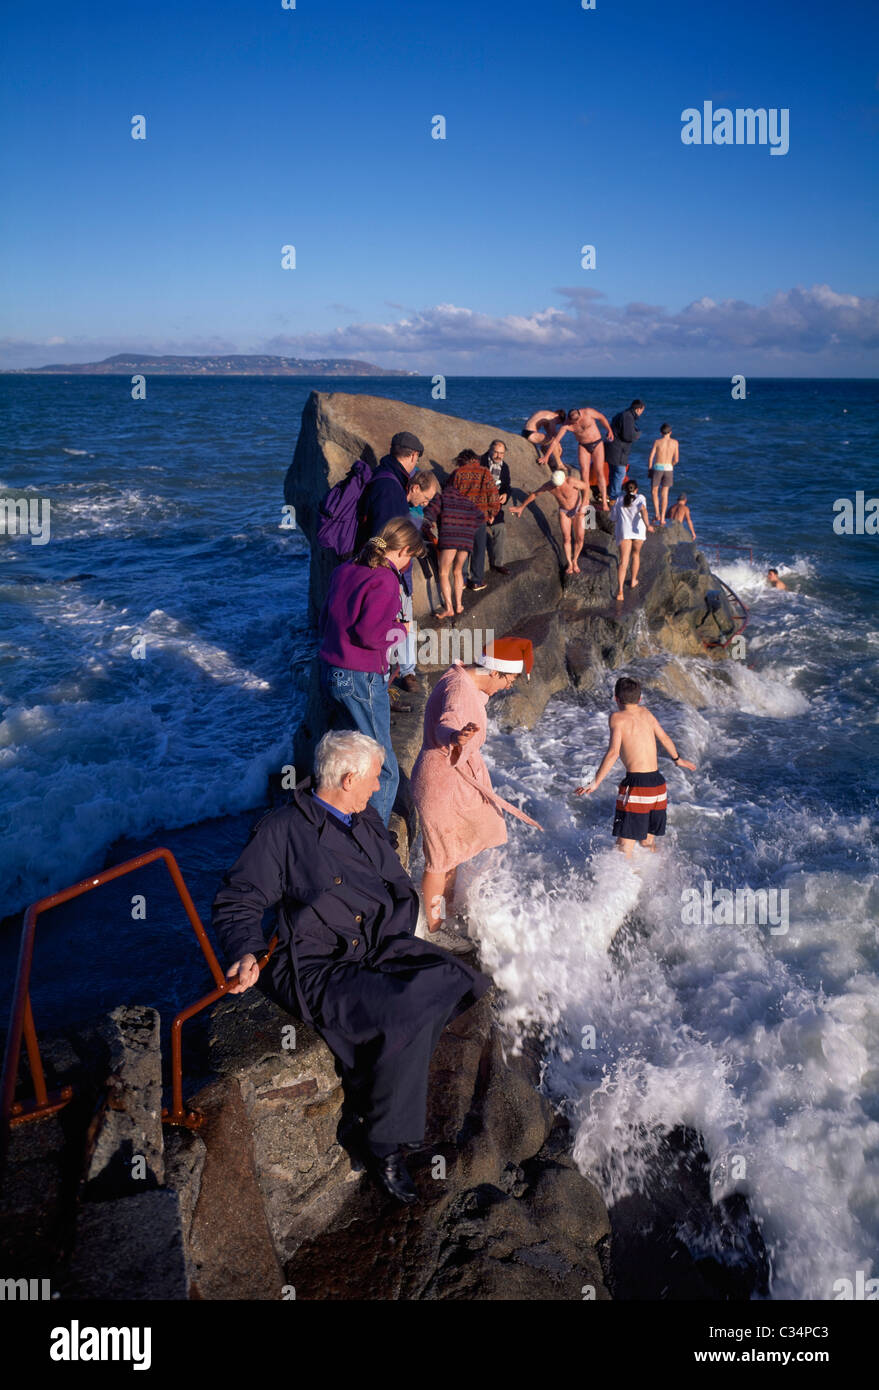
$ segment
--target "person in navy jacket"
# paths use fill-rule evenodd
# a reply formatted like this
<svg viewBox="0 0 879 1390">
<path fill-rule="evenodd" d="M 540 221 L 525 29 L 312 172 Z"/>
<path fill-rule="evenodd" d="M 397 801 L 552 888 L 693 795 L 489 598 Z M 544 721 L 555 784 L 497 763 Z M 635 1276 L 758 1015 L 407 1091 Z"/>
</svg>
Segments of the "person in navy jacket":
<svg viewBox="0 0 879 1390">
<path fill-rule="evenodd" d="M 608 495 L 613 500 L 619 496 L 627 470 L 632 444 L 638 440 L 641 432 L 637 424 L 638 417 L 643 414 L 645 407 L 641 399 L 635 399 L 628 408 L 616 414 L 611 422 L 613 439 L 605 443 L 605 456 L 610 472 Z"/>
<path fill-rule="evenodd" d="M 409 431 L 399 431 L 392 437 L 389 453 L 383 457 L 374 471 L 361 499 L 361 518 L 357 536 L 357 549 L 361 548 L 372 536 L 379 535 L 390 520 L 409 515 L 408 489 L 424 451 L 424 446 L 418 437 Z M 410 652 L 409 659 L 400 660 L 400 677 L 398 684 L 409 693 L 417 693 L 421 688 L 416 673 L 416 664 Z M 412 572 L 408 569 L 403 576 L 403 588 L 411 610 L 412 588 Z"/>
<path fill-rule="evenodd" d="M 314 786 L 308 781 L 296 788 L 291 804 L 267 813 L 256 826 L 245 849 L 225 877 L 213 905 L 212 924 L 229 964 L 226 977 L 238 979 L 230 993 L 242 993 L 259 979 L 256 958 L 268 949 L 263 915 L 276 911 L 277 946 L 264 974 L 269 991 L 283 1006 L 318 1030 L 337 1059 L 346 1093 L 338 1139 L 355 1155 L 361 1156 L 380 1185 L 399 1201 L 412 1202 L 418 1197 L 404 1161 L 403 1146 L 419 1146 L 425 1134 L 428 1070 L 432 1054 L 445 1024 L 476 1002 L 490 988 L 491 980 L 434 944 L 415 938 L 419 895 L 394 850 L 386 828 L 368 800 L 377 786 L 384 750 L 376 741 L 356 731 L 326 733 L 316 749 Z"/>
</svg>

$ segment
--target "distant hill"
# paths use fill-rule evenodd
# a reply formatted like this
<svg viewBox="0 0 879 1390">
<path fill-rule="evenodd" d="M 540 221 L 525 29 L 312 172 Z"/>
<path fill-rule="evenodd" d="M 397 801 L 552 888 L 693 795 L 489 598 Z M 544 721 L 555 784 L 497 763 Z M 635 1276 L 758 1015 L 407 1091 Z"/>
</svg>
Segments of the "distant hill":
<svg viewBox="0 0 879 1390">
<path fill-rule="evenodd" d="M 265 355 L 157 356 L 127 353 L 119 353 L 96 363 L 51 364 L 37 368 L 15 369 L 15 374 L 128 374 L 230 376 L 416 376 L 420 373 L 383 368 L 357 359 L 304 359 Z"/>
</svg>

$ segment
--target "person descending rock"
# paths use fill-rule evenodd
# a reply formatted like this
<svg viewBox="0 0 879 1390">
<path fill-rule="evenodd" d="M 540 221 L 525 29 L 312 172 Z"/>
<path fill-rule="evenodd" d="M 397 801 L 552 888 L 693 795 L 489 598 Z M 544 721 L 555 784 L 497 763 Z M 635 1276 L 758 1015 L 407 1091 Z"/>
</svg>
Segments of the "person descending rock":
<svg viewBox="0 0 879 1390">
<path fill-rule="evenodd" d="M 560 449 L 562 437 L 570 431 L 577 441 L 579 465 L 582 479 L 600 492 L 600 510 L 608 510 L 607 486 L 608 470 L 605 458 L 605 442 L 600 435 L 599 424 L 605 427 L 608 443 L 614 439 L 613 431 L 606 417 L 594 408 L 587 406 L 570 410 L 565 424 L 558 433 L 557 440 Z"/>
<path fill-rule="evenodd" d="M 490 988 L 491 980 L 433 944 L 415 938 L 419 898 L 370 799 L 378 789 L 384 750 L 374 739 L 357 732 L 330 732 L 316 746 L 314 782 L 302 781 L 288 804 L 262 817 L 236 863 L 227 873 L 213 903 L 212 924 L 228 961 L 227 978 L 237 981 L 229 992 L 240 995 L 259 980 L 257 958 L 266 952 L 265 913 L 274 912 L 278 943 L 263 975 L 270 994 L 297 1018 L 313 1025 L 337 1059 L 345 1094 L 336 1138 L 395 1200 L 409 1204 L 419 1197 L 405 1162 L 404 1147 L 417 1147 L 424 1139 L 430 1058 L 446 1023 L 468 1008 Z"/>
<path fill-rule="evenodd" d="M 539 463 L 548 463 L 550 454 L 561 462 L 561 454 L 552 447 L 558 433 L 564 425 L 567 417 L 567 410 L 559 408 L 555 410 L 540 409 L 531 415 L 521 432 L 522 436 L 536 446 Z"/>
<path fill-rule="evenodd" d="M 411 775 L 411 789 L 423 832 L 424 860 L 422 891 L 429 933 L 443 932 L 438 941 L 453 950 L 470 950 L 469 942 L 442 923 L 452 921 L 457 867 L 483 850 L 503 844 L 507 838 L 504 811 L 536 827 L 537 823 L 495 794 L 480 750 L 487 732 L 486 706 L 490 697 L 511 687 L 520 673 L 530 674 L 533 663 L 532 643 L 511 636 L 496 640 L 472 666 L 455 662 L 436 683 L 425 708 L 423 743 Z"/>
<path fill-rule="evenodd" d="M 693 540 L 697 539 L 693 525 L 690 510 L 687 504 L 687 493 L 681 493 L 670 510 L 668 514 L 669 519 L 688 526 Z"/>
<path fill-rule="evenodd" d="M 590 487 L 579 479 L 572 478 L 563 466 L 554 471 L 549 481 L 527 496 L 521 505 L 510 507 L 510 513 L 520 518 L 524 509 L 543 493 L 551 493 L 556 499 L 559 509 L 559 521 L 567 564 L 565 574 L 579 574 L 578 558 L 582 550 L 585 538 L 586 515 L 590 504 Z"/>
<path fill-rule="evenodd" d="M 671 436 L 671 424 L 662 423 L 660 438 L 654 441 L 648 461 L 648 468 L 652 468 L 652 497 L 656 523 L 661 526 L 665 525 L 667 508 L 670 489 L 673 483 L 675 465 L 679 462 L 679 443 Z"/>
<path fill-rule="evenodd" d="M 627 478 L 622 494 L 613 505 L 612 514 L 615 530 L 615 538 L 619 546 L 618 577 L 618 590 L 615 601 L 622 602 L 624 598 L 623 588 L 630 560 L 632 568 L 630 585 L 634 590 L 639 584 L 640 551 L 647 533 L 655 530 L 649 523 L 646 498 L 638 490 L 637 479 Z"/>
<path fill-rule="evenodd" d="M 622 759 L 627 774 L 619 785 L 612 834 L 617 837 L 617 848 L 629 858 L 636 842 L 655 853 L 655 837 L 665 833 L 667 809 L 667 787 L 658 771 L 657 740 L 662 744 L 676 765 L 695 771 L 695 764 L 680 757 L 674 743 L 648 708 L 639 705 L 642 686 L 632 677 L 622 677 L 616 681 L 614 693 L 619 709 L 609 716 L 610 739 L 608 749 L 590 785 L 576 788 L 576 796 L 591 795 L 606 777 L 618 758 Z"/>
</svg>

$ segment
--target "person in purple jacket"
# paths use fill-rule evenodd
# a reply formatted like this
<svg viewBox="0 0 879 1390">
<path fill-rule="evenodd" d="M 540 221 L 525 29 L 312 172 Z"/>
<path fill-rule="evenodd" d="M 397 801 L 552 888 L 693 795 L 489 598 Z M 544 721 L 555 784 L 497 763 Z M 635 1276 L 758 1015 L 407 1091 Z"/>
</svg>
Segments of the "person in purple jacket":
<svg viewBox="0 0 879 1390">
<path fill-rule="evenodd" d="M 318 624 L 321 688 L 331 703 L 333 724 L 356 730 L 376 740 L 386 750 L 379 787 L 369 800 L 387 827 L 399 783 L 399 770 L 390 735 L 390 715 L 388 650 L 400 640 L 404 576 L 414 557 L 425 553 L 425 545 L 416 526 L 406 517 L 396 517 L 386 523 L 377 535 L 369 539 L 356 557 L 335 569 Z"/>
</svg>

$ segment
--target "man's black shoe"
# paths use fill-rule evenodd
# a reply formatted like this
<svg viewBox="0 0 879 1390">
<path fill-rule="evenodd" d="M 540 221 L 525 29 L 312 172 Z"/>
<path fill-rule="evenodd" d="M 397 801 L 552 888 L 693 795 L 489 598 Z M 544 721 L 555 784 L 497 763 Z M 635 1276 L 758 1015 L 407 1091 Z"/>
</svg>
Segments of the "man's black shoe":
<svg viewBox="0 0 879 1390">
<path fill-rule="evenodd" d="M 408 1170 L 401 1149 L 384 1158 L 373 1158 L 371 1166 L 374 1177 L 390 1196 L 402 1204 L 410 1204 L 418 1201 L 418 1194 Z"/>
<path fill-rule="evenodd" d="M 499 574 L 504 575 L 510 575 L 510 570 L 508 567 L 500 565 L 492 565 L 493 571 Z"/>
</svg>

